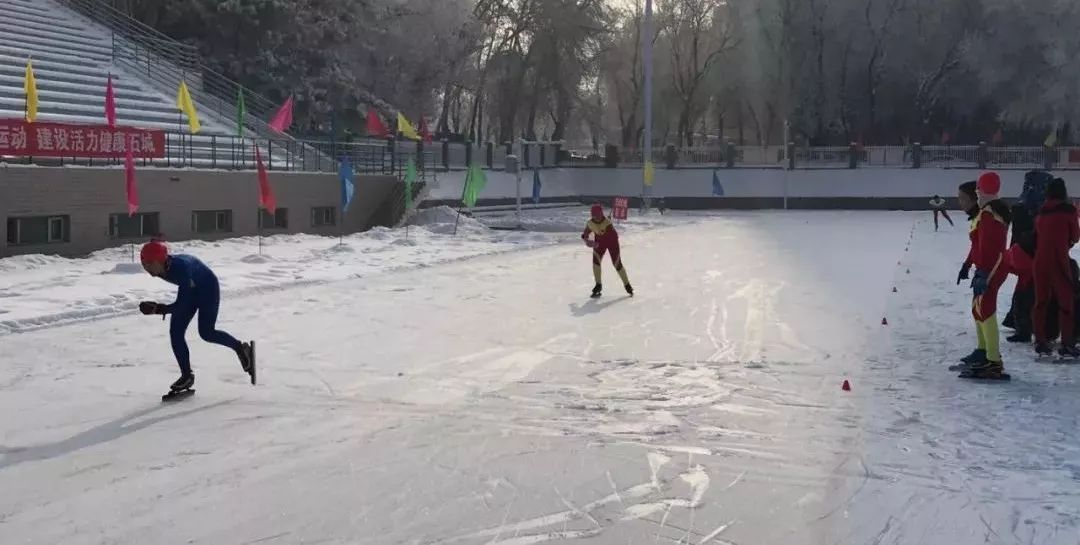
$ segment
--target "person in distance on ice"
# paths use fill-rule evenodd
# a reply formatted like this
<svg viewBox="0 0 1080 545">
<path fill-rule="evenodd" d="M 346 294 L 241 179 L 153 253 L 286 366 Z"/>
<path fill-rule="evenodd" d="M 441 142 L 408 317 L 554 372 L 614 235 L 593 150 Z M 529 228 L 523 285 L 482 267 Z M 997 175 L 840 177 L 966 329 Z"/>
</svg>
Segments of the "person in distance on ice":
<svg viewBox="0 0 1080 545">
<path fill-rule="evenodd" d="M 1033 313 L 1036 353 L 1041 354 L 1050 354 L 1046 324 L 1048 306 L 1051 300 L 1056 301 L 1058 309 L 1058 324 L 1061 336 L 1060 355 L 1064 357 L 1078 357 L 1073 328 L 1073 291 L 1074 281 L 1068 252 L 1080 239 L 1080 225 L 1077 218 L 1077 209 L 1069 202 L 1064 180 L 1056 177 L 1046 186 L 1046 199 L 1035 218 L 1036 245 L 1034 262 L 1035 302 Z"/>
<path fill-rule="evenodd" d="M 971 283 L 973 293 L 972 314 L 975 321 L 978 343 L 977 349 L 969 357 L 970 363 L 961 370 L 961 378 L 1005 378 L 1000 350 L 999 332 L 996 314 L 997 293 L 1008 274 L 1009 267 L 1005 262 L 1005 248 L 1010 216 L 1009 206 L 998 197 L 1001 186 L 1000 177 L 994 172 L 986 172 L 980 176 L 977 182 L 977 192 L 979 211 L 972 221 L 971 239 L 972 243 L 970 258 L 975 270 Z"/>
<path fill-rule="evenodd" d="M 942 215 L 949 223 L 951 227 L 955 225 L 947 213 L 946 206 L 946 200 L 935 194 L 929 203 L 933 212 L 933 218 L 935 230 L 936 232 L 939 228 L 939 223 L 938 214 Z"/>
<path fill-rule="evenodd" d="M 153 240 L 142 247 L 140 256 L 143 267 L 151 275 L 178 286 L 177 297 L 174 303 L 140 302 L 139 309 L 145 315 L 162 315 L 171 314 L 170 331 L 171 346 L 181 371 L 181 377 L 170 386 L 171 392 L 181 392 L 192 388 L 194 380 L 185 333 L 193 317 L 198 313 L 198 330 L 202 340 L 230 348 L 235 352 L 244 371 L 250 375 L 253 385 L 255 381 L 255 370 L 251 343 L 243 343 L 232 336 L 215 328 L 220 302 L 220 292 L 218 279 L 210 268 L 194 256 L 181 254 L 169 255 L 166 245 L 159 240 Z"/>
<path fill-rule="evenodd" d="M 618 235 L 610 218 L 605 216 L 601 205 L 595 203 L 591 208 L 591 215 L 581 236 L 586 245 L 592 249 L 592 266 L 595 283 L 591 296 L 599 297 L 602 291 L 601 272 L 601 263 L 605 253 L 610 253 L 611 260 L 624 285 L 626 292 L 632 297 L 634 293 L 621 259 Z M 592 239 L 588 238 L 590 234 L 594 235 Z"/>
</svg>

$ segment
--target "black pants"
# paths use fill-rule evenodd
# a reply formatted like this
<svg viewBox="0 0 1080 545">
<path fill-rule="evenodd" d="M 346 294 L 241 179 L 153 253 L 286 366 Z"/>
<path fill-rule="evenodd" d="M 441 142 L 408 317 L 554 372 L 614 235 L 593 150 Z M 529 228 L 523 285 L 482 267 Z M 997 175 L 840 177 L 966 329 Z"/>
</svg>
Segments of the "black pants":
<svg viewBox="0 0 1080 545">
<path fill-rule="evenodd" d="M 955 225 L 945 210 L 941 210 L 935 209 L 933 212 L 933 217 L 935 230 L 938 230 L 939 224 L 938 215 L 939 213 L 948 221 L 950 225 Z"/>
</svg>

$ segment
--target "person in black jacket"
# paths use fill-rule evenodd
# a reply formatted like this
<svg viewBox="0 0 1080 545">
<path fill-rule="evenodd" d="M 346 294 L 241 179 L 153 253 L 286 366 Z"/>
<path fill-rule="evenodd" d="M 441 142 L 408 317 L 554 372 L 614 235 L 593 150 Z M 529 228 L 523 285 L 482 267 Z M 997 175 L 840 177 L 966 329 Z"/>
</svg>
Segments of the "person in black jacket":
<svg viewBox="0 0 1080 545">
<path fill-rule="evenodd" d="M 1019 277 L 1013 293 L 1010 310 L 1003 321 L 1004 326 L 1014 329 L 1014 334 L 1006 338 L 1007 341 L 1017 343 L 1030 343 L 1032 338 L 1033 325 L 1031 313 L 1035 302 L 1035 289 L 1031 269 L 1014 267 L 1021 261 L 1029 265 L 1034 258 L 1036 242 L 1035 229 L 1035 216 L 1044 202 L 1047 184 L 1054 177 L 1045 171 L 1033 170 L 1026 173 L 1023 189 L 1019 197 L 1019 202 L 1012 206 L 1012 226 L 1010 254 L 1015 256 L 1013 273 Z M 1057 330 L 1057 320 L 1047 326 Z M 1056 308 L 1053 312 L 1056 317 Z"/>
</svg>

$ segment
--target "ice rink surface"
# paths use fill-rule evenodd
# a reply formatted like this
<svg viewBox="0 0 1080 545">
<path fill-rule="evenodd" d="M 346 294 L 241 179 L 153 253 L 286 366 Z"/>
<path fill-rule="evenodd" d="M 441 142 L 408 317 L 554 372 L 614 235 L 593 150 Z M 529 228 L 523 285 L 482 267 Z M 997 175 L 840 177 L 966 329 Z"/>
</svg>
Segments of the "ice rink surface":
<svg viewBox="0 0 1080 545">
<path fill-rule="evenodd" d="M 225 245 L 186 245 L 217 269 L 225 290 L 219 326 L 241 338 L 259 340 L 260 385 L 252 387 L 229 351 L 189 336 L 197 380 L 195 397 L 165 406 L 158 399 L 177 374 L 164 323 L 131 311 L 141 297 L 172 298 L 170 286 L 139 274 L 106 274 L 121 251 L 82 261 L 11 258 L 1 261 L 0 336 L 0 542 L 7 544 L 532 544 L 1009 543 L 1060 544 L 1080 542 L 1080 367 L 1033 362 L 1027 346 L 1008 346 L 1003 353 L 1012 383 L 963 382 L 945 368 L 974 347 L 967 288 L 954 282 L 968 242 L 964 225 L 934 233 L 925 214 L 877 212 L 773 212 L 679 215 L 631 222 L 622 234 L 623 259 L 638 295 L 626 298 L 608 261 L 604 263 L 605 295 L 594 301 L 588 251 L 576 240 L 585 212 L 554 212 L 542 234 L 491 232 L 471 223 L 464 235 L 450 236 L 441 224 L 416 226 L 408 245 L 399 229 L 364 238 L 300 239 L 267 247 L 264 259 Z M 1001 316 L 1006 308 L 1012 281 L 1003 289 Z"/>
</svg>

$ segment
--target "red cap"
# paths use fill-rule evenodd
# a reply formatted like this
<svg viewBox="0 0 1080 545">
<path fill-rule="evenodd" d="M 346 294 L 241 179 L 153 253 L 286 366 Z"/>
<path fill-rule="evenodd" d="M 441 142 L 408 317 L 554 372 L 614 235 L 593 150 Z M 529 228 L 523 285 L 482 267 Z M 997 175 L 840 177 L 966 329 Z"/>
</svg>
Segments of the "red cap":
<svg viewBox="0 0 1080 545">
<path fill-rule="evenodd" d="M 991 171 L 981 174 L 977 181 L 977 190 L 982 193 L 988 195 L 996 195 L 1000 192 L 1001 186 L 1001 181 L 999 175 L 995 172 Z"/>
<path fill-rule="evenodd" d="M 168 256 L 168 251 L 167 247 L 163 242 L 156 240 L 152 240 L 144 245 L 141 249 L 140 258 L 143 263 L 164 263 Z"/>
<path fill-rule="evenodd" d="M 590 212 L 593 217 L 603 217 L 604 213 L 603 208 L 600 204 L 594 204 L 591 208 Z"/>
</svg>

